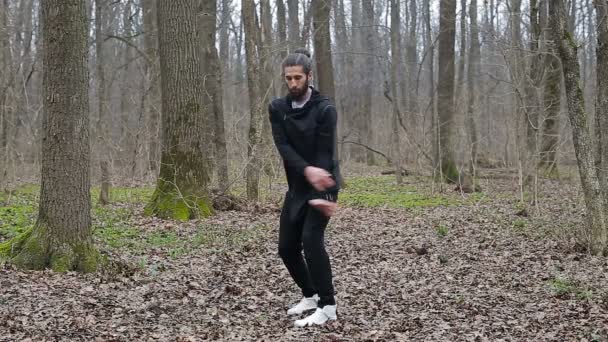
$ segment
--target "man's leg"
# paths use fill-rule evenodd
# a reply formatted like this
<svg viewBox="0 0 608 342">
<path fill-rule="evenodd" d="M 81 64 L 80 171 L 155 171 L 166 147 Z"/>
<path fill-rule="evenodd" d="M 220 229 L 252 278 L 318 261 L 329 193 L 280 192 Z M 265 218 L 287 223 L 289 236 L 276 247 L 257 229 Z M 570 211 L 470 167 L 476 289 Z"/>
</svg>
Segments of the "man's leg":
<svg viewBox="0 0 608 342">
<path fill-rule="evenodd" d="M 330 219 L 317 209 L 309 206 L 304 222 L 303 227 L 302 237 L 304 252 L 312 282 L 319 295 L 320 299 L 317 306 L 321 308 L 327 305 L 335 305 L 334 292 L 331 267 L 329 257 L 326 251 L 324 241 L 324 232 Z"/>
<path fill-rule="evenodd" d="M 312 297 L 316 292 L 314 287 L 306 264 L 302 255 L 302 233 L 303 223 L 305 216 L 300 214 L 294 221 L 290 217 L 290 207 L 290 203 L 286 197 L 280 218 L 279 239 L 279 254 L 294 281 L 301 289 L 304 297 Z"/>
</svg>

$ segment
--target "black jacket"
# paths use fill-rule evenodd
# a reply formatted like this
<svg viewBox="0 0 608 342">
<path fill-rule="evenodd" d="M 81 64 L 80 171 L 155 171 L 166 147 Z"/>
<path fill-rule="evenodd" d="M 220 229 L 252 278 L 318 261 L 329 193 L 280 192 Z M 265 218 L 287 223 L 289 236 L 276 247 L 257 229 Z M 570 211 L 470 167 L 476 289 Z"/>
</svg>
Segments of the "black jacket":
<svg viewBox="0 0 608 342">
<path fill-rule="evenodd" d="M 328 97 L 323 96 L 313 88 L 311 97 L 303 108 L 292 108 L 292 99 L 288 96 L 275 99 L 269 104 L 269 114 L 274 142 L 283 160 L 290 192 L 297 197 L 302 199 L 321 198 L 327 198 L 327 194 L 335 193 L 339 190 L 340 176 L 337 154 L 336 138 L 337 114 L 335 106 Z M 332 174 L 332 178 L 336 181 L 336 185 L 324 192 L 318 192 L 309 184 L 304 175 L 304 169 L 308 166 L 314 166 L 322 168 Z"/>
</svg>

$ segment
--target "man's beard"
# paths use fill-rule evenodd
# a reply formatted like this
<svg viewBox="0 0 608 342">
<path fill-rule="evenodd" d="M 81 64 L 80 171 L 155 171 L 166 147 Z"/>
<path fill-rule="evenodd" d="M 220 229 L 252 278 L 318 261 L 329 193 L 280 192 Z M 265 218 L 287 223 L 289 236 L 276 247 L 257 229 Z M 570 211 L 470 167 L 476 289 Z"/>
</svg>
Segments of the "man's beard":
<svg viewBox="0 0 608 342">
<path fill-rule="evenodd" d="M 290 97 L 294 100 L 299 100 L 307 93 L 309 86 L 309 81 L 307 76 L 307 78 L 303 88 L 300 89 L 300 88 L 292 90 L 293 89 L 288 89 Z"/>
</svg>

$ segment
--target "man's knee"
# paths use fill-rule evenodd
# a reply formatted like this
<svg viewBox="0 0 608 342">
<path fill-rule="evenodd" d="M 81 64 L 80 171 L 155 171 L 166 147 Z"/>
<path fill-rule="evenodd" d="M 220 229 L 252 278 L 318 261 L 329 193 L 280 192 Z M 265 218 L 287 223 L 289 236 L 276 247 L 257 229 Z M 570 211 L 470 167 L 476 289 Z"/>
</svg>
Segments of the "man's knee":
<svg viewBox="0 0 608 342">
<path fill-rule="evenodd" d="M 285 260 L 289 259 L 298 254 L 302 252 L 302 246 L 298 244 L 288 243 L 281 243 L 283 244 L 279 244 L 278 253 L 280 257 Z"/>
</svg>

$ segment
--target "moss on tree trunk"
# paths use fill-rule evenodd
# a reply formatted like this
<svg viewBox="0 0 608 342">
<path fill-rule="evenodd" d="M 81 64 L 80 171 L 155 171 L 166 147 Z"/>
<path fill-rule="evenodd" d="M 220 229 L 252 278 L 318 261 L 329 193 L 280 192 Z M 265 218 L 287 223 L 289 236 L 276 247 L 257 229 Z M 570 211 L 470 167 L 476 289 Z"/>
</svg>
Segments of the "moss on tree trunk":
<svg viewBox="0 0 608 342">
<path fill-rule="evenodd" d="M 148 216 L 154 216 L 166 219 L 173 219 L 185 221 L 202 217 L 207 217 L 213 214 L 213 210 L 211 201 L 204 191 L 196 191 L 195 187 L 191 186 L 182 187 L 176 186 L 171 182 L 168 182 L 160 178 L 155 191 L 150 202 L 144 210 L 144 214 Z"/>
<path fill-rule="evenodd" d="M 97 271 L 103 264 L 104 260 L 96 249 L 91 241 L 75 241 L 71 242 L 63 241 L 57 241 L 50 236 L 48 226 L 39 223 L 34 227 L 15 237 L 1 244 L 0 245 L 0 258 L 7 260 L 19 268 L 31 270 L 41 270 L 49 268 L 57 272 L 75 271 L 88 273 Z"/>
</svg>

